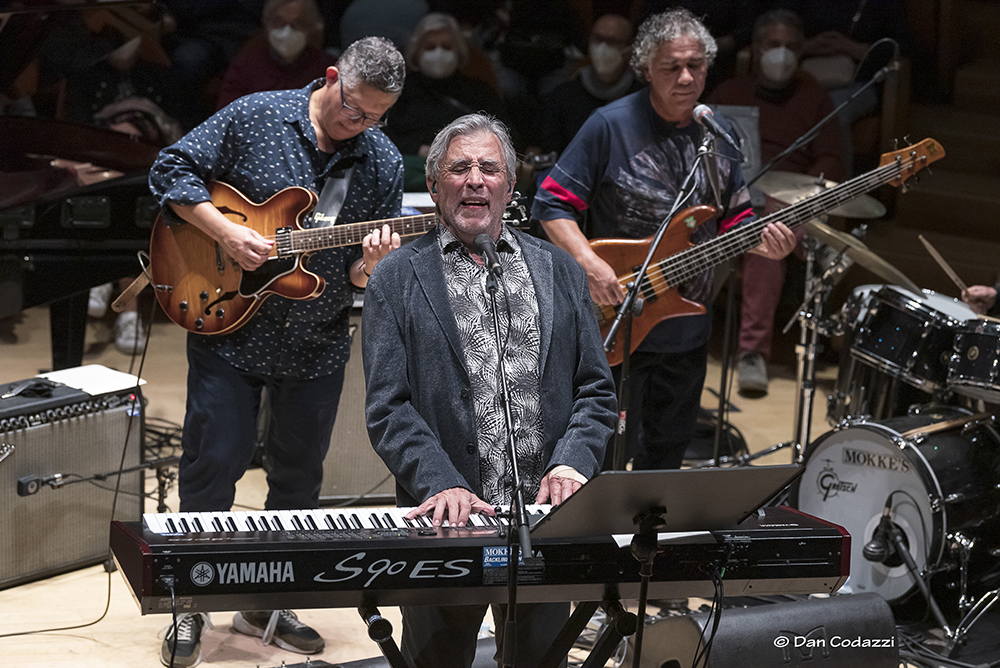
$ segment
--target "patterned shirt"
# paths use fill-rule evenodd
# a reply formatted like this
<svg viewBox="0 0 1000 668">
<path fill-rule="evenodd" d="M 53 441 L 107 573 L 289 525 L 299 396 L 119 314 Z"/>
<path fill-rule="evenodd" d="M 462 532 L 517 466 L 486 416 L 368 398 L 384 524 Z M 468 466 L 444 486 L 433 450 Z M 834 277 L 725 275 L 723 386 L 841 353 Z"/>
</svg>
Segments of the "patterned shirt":
<svg viewBox="0 0 1000 668">
<path fill-rule="evenodd" d="M 159 201 L 167 220 L 180 222 L 166 204 L 193 205 L 210 199 L 205 183 L 215 180 L 226 182 L 258 204 L 289 186 L 302 186 L 320 194 L 328 178 L 341 178 L 347 169 L 354 166 L 338 222 L 359 222 L 400 216 L 402 200 L 403 169 L 400 153 L 380 130 L 369 129 L 341 145 L 336 154 L 319 151 L 316 132 L 308 117 L 310 94 L 325 84 L 322 78 L 301 89 L 258 93 L 246 96 L 225 107 L 160 154 L 149 174 L 150 189 Z M 353 301 L 348 269 L 361 254 L 359 245 L 318 251 L 306 262 L 307 269 L 325 278 L 326 287 L 317 299 L 300 301 L 271 295 L 245 325 L 230 334 L 213 336 L 189 334 L 193 344 L 207 347 L 241 370 L 282 377 L 313 378 L 329 375 L 346 364 L 350 351 L 349 316 Z"/>
<path fill-rule="evenodd" d="M 511 498 L 506 445 L 506 427 L 498 365 L 498 357 L 490 297 L 486 290 L 486 270 L 472 259 L 467 249 L 451 232 L 442 226 L 438 237 L 450 303 L 457 325 L 473 390 L 483 500 L 493 504 L 509 504 Z M 509 392 L 519 473 L 523 484 L 525 499 L 535 499 L 544 471 L 539 359 L 540 343 L 539 309 L 533 283 L 516 237 L 504 226 L 497 247 L 503 271 L 501 286 L 496 295 L 504 352 L 504 362 Z"/>
</svg>

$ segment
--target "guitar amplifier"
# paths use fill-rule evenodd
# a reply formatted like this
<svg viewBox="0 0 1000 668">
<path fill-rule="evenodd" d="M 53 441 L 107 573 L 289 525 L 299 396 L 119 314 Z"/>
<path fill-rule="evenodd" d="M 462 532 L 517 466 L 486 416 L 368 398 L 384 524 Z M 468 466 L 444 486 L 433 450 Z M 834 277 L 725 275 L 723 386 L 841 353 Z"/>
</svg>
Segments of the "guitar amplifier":
<svg viewBox="0 0 1000 668">
<path fill-rule="evenodd" d="M 365 422 L 365 397 L 366 391 L 361 348 L 361 317 L 359 308 L 350 317 L 350 328 L 352 337 L 351 354 L 345 369 L 345 378 L 329 450 L 324 461 L 324 474 L 319 505 L 354 504 L 368 506 L 380 503 L 395 503 L 395 481 L 382 461 L 371 446 Z"/>
<path fill-rule="evenodd" d="M 143 413 L 137 389 L 94 395 L 57 383 L 38 378 L 0 385 L 0 396 L 22 388 L 17 394 L 0 399 L 0 536 L 0 589 L 101 562 L 109 557 L 108 540 L 117 470 L 121 467 L 124 447 L 124 469 L 138 466 L 142 459 Z M 141 520 L 143 509 L 143 470 L 123 474 L 113 518 L 131 521 Z"/>
</svg>

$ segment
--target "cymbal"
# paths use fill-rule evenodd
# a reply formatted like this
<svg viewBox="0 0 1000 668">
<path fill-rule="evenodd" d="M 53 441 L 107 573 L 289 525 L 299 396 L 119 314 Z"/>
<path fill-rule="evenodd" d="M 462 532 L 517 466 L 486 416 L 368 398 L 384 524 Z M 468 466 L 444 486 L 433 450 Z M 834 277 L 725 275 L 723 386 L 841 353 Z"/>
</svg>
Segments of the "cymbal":
<svg viewBox="0 0 1000 668">
<path fill-rule="evenodd" d="M 922 294 L 921 289 L 899 270 L 873 252 L 861 241 L 852 235 L 838 231 L 816 220 L 810 220 L 805 225 L 806 232 L 817 239 L 840 252 L 844 252 L 861 266 L 867 269 L 891 284 L 903 287 L 918 295 Z"/>
<path fill-rule="evenodd" d="M 765 174 L 753 185 L 774 199 L 790 205 L 819 193 L 826 189 L 836 186 L 836 182 L 808 175 L 782 171 L 772 171 Z M 879 201 L 865 194 L 859 194 L 856 198 L 828 211 L 830 215 L 852 218 L 880 218 L 887 213 L 886 207 Z"/>
</svg>

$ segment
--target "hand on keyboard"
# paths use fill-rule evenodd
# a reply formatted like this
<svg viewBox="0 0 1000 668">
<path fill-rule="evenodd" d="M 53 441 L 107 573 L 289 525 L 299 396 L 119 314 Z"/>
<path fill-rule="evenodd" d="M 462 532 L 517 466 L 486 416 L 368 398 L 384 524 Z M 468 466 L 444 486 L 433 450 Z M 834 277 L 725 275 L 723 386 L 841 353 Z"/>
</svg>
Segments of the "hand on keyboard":
<svg viewBox="0 0 1000 668">
<path fill-rule="evenodd" d="M 446 525 L 465 527 L 471 513 L 484 513 L 491 516 L 495 514 L 493 507 L 465 488 L 457 487 L 447 489 L 429 498 L 406 515 L 406 519 L 412 519 L 418 515 L 425 515 L 432 514 L 432 525 L 436 527 Z"/>
</svg>

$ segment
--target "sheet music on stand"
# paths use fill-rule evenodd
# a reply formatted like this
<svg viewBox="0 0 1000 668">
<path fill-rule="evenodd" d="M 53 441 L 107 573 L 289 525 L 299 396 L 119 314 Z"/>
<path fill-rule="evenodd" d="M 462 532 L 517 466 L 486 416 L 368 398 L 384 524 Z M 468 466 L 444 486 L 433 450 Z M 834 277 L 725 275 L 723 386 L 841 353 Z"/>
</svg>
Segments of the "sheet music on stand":
<svg viewBox="0 0 1000 668">
<path fill-rule="evenodd" d="M 656 507 L 666 508 L 664 532 L 701 532 L 733 528 L 778 494 L 805 471 L 802 465 L 781 465 L 669 470 L 633 471 L 606 471 L 592 478 L 575 493 L 532 526 L 531 535 L 535 538 L 563 538 L 608 535 L 634 534 L 638 528 L 633 520 L 637 515 Z"/>
</svg>

